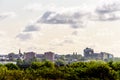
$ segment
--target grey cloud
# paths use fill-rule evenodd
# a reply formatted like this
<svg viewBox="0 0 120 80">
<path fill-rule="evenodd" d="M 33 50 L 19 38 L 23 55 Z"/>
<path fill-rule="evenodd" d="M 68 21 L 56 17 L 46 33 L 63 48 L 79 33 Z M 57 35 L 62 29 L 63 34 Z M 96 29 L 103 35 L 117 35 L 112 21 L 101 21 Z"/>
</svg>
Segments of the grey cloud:
<svg viewBox="0 0 120 80">
<path fill-rule="evenodd" d="M 108 1 L 103 3 L 97 6 L 99 7 L 96 7 L 95 14 L 97 15 L 96 18 L 95 18 L 92 20 L 105 21 L 113 21 L 120 20 L 120 14 L 119 16 L 120 12 L 120 1 L 115 0 L 111 0 L 111 2 Z M 93 17 L 94 17 L 93 15 L 92 19 Z"/>
<path fill-rule="evenodd" d="M 111 21 L 120 20 L 120 16 L 113 13 L 111 14 L 104 14 L 99 16 L 99 20 L 102 21 Z"/>
<path fill-rule="evenodd" d="M 120 20 L 120 15 L 117 14 L 120 14 L 120 2 L 112 0 L 112 2 L 110 2 L 108 1 L 101 4 L 96 7 L 97 8 L 93 10 L 95 11 L 88 11 L 90 12 L 83 10 L 77 9 L 77 10 L 76 12 L 73 8 L 73 10 L 69 12 L 69 10 L 61 11 L 63 10 L 59 11 L 48 11 L 44 12 L 42 16 L 35 22 L 37 23 L 52 24 L 65 24 L 70 25 L 70 27 L 74 29 L 85 28 L 83 27 L 87 26 L 88 21 L 113 21 Z"/>
<path fill-rule="evenodd" d="M 32 35 L 27 33 L 28 34 L 24 33 L 21 33 L 19 34 L 15 37 L 23 41 L 24 41 L 28 40 L 32 38 Z"/>
<path fill-rule="evenodd" d="M 36 26 L 38 25 L 32 24 L 27 26 L 26 26 L 24 31 L 22 32 L 30 32 L 39 31 L 40 29 L 40 27 Z"/>
<path fill-rule="evenodd" d="M 114 1 L 112 0 L 112 2 L 107 1 L 107 2 L 102 3 L 100 6 L 96 8 L 96 12 L 101 14 L 115 12 L 116 11 L 120 11 L 120 2 L 119 2 L 115 0 Z"/>
<path fill-rule="evenodd" d="M 36 22 L 38 23 L 53 24 L 70 24 L 72 28 L 79 28 L 85 26 L 82 24 L 86 22 L 82 19 L 86 17 L 87 19 L 89 14 L 88 12 L 78 11 L 74 12 L 74 11 L 70 13 L 68 12 L 60 12 L 62 13 L 53 11 L 48 11 L 46 12 L 42 15 L 42 17 Z"/>
<path fill-rule="evenodd" d="M 48 23 L 47 19 L 48 19 L 51 14 L 55 12 L 48 11 L 46 12 L 42 15 L 42 17 L 36 22 L 40 23 L 40 22 L 44 23 Z"/>
<path fill-rule="evenodd" d="M 7 12 L 3 13 L 0 13 L 0 20 L 6 19 L 7 18 L 16 16 L 17 15 L 13 12 Z"/>
<path fill-rule="evenodd" d="M 93 17 L 89 18 L 93 21 L 115 21 L 120 20 L 120 13 L 107 13 L 105 14 L 97 14 L 91 16 Z"/>
<path fill-rule="evenodd" d="M 60 14 L 56 12 L 52 12 L 48 11 L 49 12 L 45 12 L 43 16 L 41 18 L 39 22 L 50 24 L 63 24 L 74 23 L 74 19 L 73 21 L 72 16 L 68 16 L 63 14 Z"/>
<path fill-rule="evenodd" d="M 36 34 L 37 31 L 40 31 L 40 27 L 38 25 L 37 27 L 36 21 L 34 24 L 33 22 L 31 23 L 27 26 L 26 26 L 24 30 L 15 37 L 23 41 L 30 40 L 36 36 L 38 36 L 39 35 L 40 36 L 42 34 L 37 33 L 37 35 Z M 35 32 L 35 33 L 34 34 L 34 32 Z"/>
<path fill-rule="evenodd" d="M 71 24 L 71 27 L 75 29 L 82 28 L 84 28 L 86 26 L 87 22 L 88 21 L 86 21 L 82 20 L 84 21 L 80 21 L 76 23 Z"/>
</svg>

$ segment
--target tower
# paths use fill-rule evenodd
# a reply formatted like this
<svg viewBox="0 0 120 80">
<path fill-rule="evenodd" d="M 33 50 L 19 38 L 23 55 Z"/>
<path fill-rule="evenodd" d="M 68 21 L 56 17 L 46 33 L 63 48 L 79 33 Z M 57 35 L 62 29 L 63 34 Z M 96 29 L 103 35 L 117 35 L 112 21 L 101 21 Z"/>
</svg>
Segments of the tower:
<svg viewBox="0 0 120 80">
<path fill-rule="evenodd" d="M 54 55 L 56 55 L 52 52 L 46 52 L 44 53 L 45 59 L 46 59 L 50 61 L 54 62 Z"/>
<path fill-rule="evenodd" d="M 19 58 L 21 58 L 23 56 L 21 52 L 21 49 L 19 49 Z"/>
</svg>

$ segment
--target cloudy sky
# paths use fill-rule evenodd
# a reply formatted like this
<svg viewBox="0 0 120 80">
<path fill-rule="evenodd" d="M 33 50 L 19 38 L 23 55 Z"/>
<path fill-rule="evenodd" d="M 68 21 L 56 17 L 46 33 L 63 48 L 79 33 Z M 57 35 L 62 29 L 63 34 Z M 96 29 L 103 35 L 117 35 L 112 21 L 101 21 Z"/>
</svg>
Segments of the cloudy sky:
<svg viewBox="0 0 120 80">
<path fill-rule="evenodd" d="M 28 51 L 34 51 L 38 53 L 42 53 L 46 51 L 52 51 L 59 54 L 68 54 L 73 52 L 77 52 L 81 54 L 83 53 L 83 49 L 87 47 L 93 48 L 96 52 L 108 52 L 114 54 L 114 56 L 120 56 L 120 30 L 120 1 L 118 0 L 0 0 L 0 53 L 2 54 L 6 54 L 10 52 L 13 52 L 18 53 L 18 49 L 21 49 L 23 52 Z"/>
</svg>

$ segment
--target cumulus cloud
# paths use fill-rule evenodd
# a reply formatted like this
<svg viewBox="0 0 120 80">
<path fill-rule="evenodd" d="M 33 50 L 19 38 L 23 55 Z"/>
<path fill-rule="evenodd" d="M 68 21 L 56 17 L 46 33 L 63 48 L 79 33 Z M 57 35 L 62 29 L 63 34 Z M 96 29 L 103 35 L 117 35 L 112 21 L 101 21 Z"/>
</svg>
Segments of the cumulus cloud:
<svg viewBox="0 0 120 80">
<path fill-rule="evenodd" d="M 32 35 L 29 33 L 21 33 L 17 35 L 16 38 L 20 39 L 20 40 L 24 41 L 28 40 L 32 38 Z"/>
<path fill-rule="evenodd" d="M 39 31 L 40 29 L 40 27 L 34 24 L 29 24 L 31 25 L 26 26 L 24 31 L 22 32 L 30 32 Z"/>
<path fill-rule="evenodd" d="M 104 2 L 103 0 L 101 4 L 100 2 L 100 5 L 96 8 L 96 12 L 101 13 L 99 14 L 109 13 L 117 11 L 120 11 L 120 1 L 118 0 L 104 0 Z"/>
<path fill-rule="evenodd" d="M 31 3 L 33 4 L 30 4 L 24 7 L 24 10 L 33 11 L 40 11 L 42 7 L 41 4 L 35 3 Z"/>
<path fill-rule="evenodd" d="M 73 10 L 75 9 L 70 10 L 72 9 L 66 9 L 68 10 L 65 10 L 61 11 L 63 10 L 59 11 L 46 11 L 42 16 L 37 22 L 39 23 L 52 24 L 70 24 L 72 28 L 77 28 L 85 26 L 86 20 L 88 19 L 89 13 L 89 12 L 78 9 Z"/>
<path fill-rule="evenodd" d="M 7 19 L 5 18 L 15 17 L 17 15 L 13 12 L 3 12 L 5 13 L 0 13 L 0 20 Z"/>
<path fill-rule="evenodd" d="M 103 0 L 105 1 L 101 1 L 103 2 L 101 3 L 96 7 L 95 11 L 95 15 L 93 16 L 92 17 L 93 20 L 106 21 L 111 21 L 120 20 L 120 14 L 119 16 L 120 12 L 120 1 L 116 0 Z"/>
<path fill-rule="evenodd" d="M 76 23 L 71 24 L 71 27 L 75 29 L 79 28 L 83 28 L 83 27 L 87 26 L 87 21 L 83 20 L 80 21 Z"/>
<path fill-rule="evenodd" d="M 44 13 L 43 14 L 38 20 L 37 22 L 39 23 L 52 24 L 69 24 L 71 27 L 72 28 L 76 29 L 81 28 L 87 26 L 86 23 L 87 25 L 88 21 L 92 20 L 97 21 L 113 21 L 120 20 L 120 1 L 118 0 L 101 0 L 101 1 L 97 6 L 96 5 L 94 9 L 89 10 L 89 9 L 87 6 L 84 10 L 84 8 L 79 6 L 80 7 L 68 8 L 60 8 L 52 10 L 48 10 Z"/>
<path fill-rule="evenodd" d="M 68 16 L 64 14 L 60 14 L 56 12 L 47 11 L 47 13 L 46 11 L 38 22 L 46 23 L 51 24 L 63 24 L 74 23 L 74 20 L 70 19 L 72 18 L 72 16 Z"/>
<path fill-rule="evenodd" d="M 99 15 L 99 20 L 104 21 L 112 21 L 119 20 L 120 19 L 120 15 L 119 14 L 111 13 L 109 14 L 107 14 Z"/>
<path fill-rule="evenodd" d="M 37 25 L 36 21 L 30 21 L 30 23 L 28 23 L 28 25 L 24 27 L 24 28 L 17 36 L 16 34 L 16 38 L 21 40 L 24 41 L 29 40 L 33 40 L 34 38 L 37 39 L 39 35 L 40 37 L 42 34 L 42 33 L 38 31 L 42 30 L 40 29 L 40 25 Z"/>
</svg>

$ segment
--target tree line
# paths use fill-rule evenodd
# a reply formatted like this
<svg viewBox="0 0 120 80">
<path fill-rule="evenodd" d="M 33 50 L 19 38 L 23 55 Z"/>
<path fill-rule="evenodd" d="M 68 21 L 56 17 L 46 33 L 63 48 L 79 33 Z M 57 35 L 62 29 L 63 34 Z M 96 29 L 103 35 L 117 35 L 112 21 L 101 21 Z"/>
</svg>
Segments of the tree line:
<svg viewBox="0 0 120 80">
<path fill-rule="evenodd" d="M 0 64 L 0 80 L 120 80 L 120 62 L 114 62 L 112 61 L 108 62 L 98 61 L 82 62 L 76 62 L 69 64 L 64 64 L 59 62 L 55 62 L 55 63 L 48 61 L 38 62 L 36 61 L 29 64 L 22 63 L 16 64 L 11 63 L 5 64 L 4 65 Z M 57 64 L 59 63 L 59 65 Z"/>
</svg>

